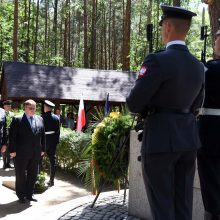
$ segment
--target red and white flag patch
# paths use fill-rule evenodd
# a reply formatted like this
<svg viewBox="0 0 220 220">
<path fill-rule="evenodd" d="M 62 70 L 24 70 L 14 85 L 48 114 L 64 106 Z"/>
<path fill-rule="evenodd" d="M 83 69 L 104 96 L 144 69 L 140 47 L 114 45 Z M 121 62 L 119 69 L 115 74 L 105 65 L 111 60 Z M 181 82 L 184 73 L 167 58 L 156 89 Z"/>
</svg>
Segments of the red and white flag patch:
<svg viewBox="0 0 220 220">
<path fill-rule="evenodd" d="M 142 65 L 140 70 L 138 72 L 138 78 L 140 78 L 144 76 L 147 72 L 147 68 L 148 69 L 146 65 Z"/>
</svg>

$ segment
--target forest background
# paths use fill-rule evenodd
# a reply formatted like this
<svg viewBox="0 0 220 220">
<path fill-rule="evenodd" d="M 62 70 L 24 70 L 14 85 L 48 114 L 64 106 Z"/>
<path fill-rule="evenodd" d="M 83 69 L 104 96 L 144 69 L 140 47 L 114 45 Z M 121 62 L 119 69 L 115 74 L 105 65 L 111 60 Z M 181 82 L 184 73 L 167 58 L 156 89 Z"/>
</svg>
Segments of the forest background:
<svg viewBox="0 0 220 220">
<path fill-rule="evenodd" d="M 213 55 L 214 34 L 218 28 L 218 22 L 217 20 L 220 16 L 220 0 L 0 0 L 0 62 L 7 61 L 16 61 L 49 65 L 62 66 L 68 66 L 76 68 L 106 69 L 130 70 L 134 71 L 138 70 L 144 58 L 149 52 L 149 43 L 146 36 L 146 25 L 152 23 L 153 25 L 153 52 L 164 47 L 161 41 L 160 27 L 158 25 L 161 15 L 160 4 L 165 4 L 179 6 L 186 8 L 195 12 L 198 16 L 193 19 L 192 26 L 187 39 L 187 44 L 191 52 L 199 59 L 201 59 L 201 51 L 204 50 L 204 40 L 200 40 L 200 32 L 201 26 L 207 26 L 207 60 L 211 59 Z"/>
</svg>

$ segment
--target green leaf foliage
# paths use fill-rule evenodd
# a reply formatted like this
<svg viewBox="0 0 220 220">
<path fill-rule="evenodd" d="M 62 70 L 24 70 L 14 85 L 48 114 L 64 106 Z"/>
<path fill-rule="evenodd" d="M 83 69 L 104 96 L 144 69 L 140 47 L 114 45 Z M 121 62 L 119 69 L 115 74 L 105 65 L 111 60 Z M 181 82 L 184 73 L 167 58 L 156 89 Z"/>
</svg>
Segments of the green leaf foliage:
<svg viewBox="0 0 220 220">
<path fill-rule="evenodd" d="M 108 1 L 101 0 L 96 2 L 96 15 L 93 19 L 93 7 L 92 2 L 87 1 L 86 9 L 88 9 L 84 15 L 84 1 L 77 0 L 68 2 L 62 1 L 58 1 L 56 17 L 55 15 L 54 0 L 39 1 L 39 14 L 37 17 L 37 1 L 19 1 L 18 30 L 18 61 L 27 62 L 33 62 L 42 64 L 63 66 L 64 65 L 85 68 L 84 63 L 85 42 L 88 47 L 88 62 L 92 59 L 92 48 L 95 47 L 96 53 L 95 68 L 100 69 L 122 69 L 123 43 L 123 30 L 125 22 L 126 1 L 118 1 L 114 0 Z M 153 52 L 164 48 L 161 37 L 161 30 L 158 24 L 162 14 L 159 5 L 164 4 L 173 5 L 173 0 L 162 0 L 158 1 L 148 0 L 133 0 L 131 3 L 131 23 L 130 60 L 130 70 L 135 71 L 139 69 L 145 57 L 149 52 L 149 43 L 146 36 L 146 25 L 152 23 L 154 27 L 153 30 Z M 0 62 L 13 59 L 13 39 L 14 17 L 14 1 L 10 0 L 1 0 L 0 9 Z M 193 18 L 192 26 L 187 38 L 187 44 L 191 52 L 200 60 L 202 51 L 204 42 L 200 40 L 200 29 L 202 25 L 202 11 L 201 0 L 181 0 L 181 6 L 197 13 L 197 17 Z M 212 58 L 213 49 L 212 34 L 210 28 L 210 21 L 207 7 L 205 13 L 204 25 L 208 25 L 207 54 L 207 60 Z M 87 32 L 87 39 L 84 43 L 85 29 L 85 22 L 87 22 L 86 28 Z M 34 49 L 36 46 L 36 60 L 34 60 Z M 38 16 L 38 27 L 36 31 L 36 20 Z M 64 48 L 64 41 L 67 47 Z M 65 52 L 68 51 L 68 58 Z M 37 41 L 35 43 L 35 37 L 37 37 Z"/>
<path fill-rule="evenodd" d="M 81 133 L 70 130 L 72 129 L 61 128 L 60 142 L 57 147 L 57 152 L 58 166 L 65 169 L 66 170 L 74 170 L 74 168 L 76 168 L 78 162 L 79 162 L 83 150 L 90 142 L 91 137 L 89 133 Z"/>
<path fill-rule="evenodd" d="M 47 174 L 46 172 L 42 172 L 42 171 L 38 174 L 34 189 L 35 191 L 35 193 L 40 192 L 41 192 L 47 189 L 46 180 Z"/>
<path fill-rule="evenodd" d="M 104 118 L 102 122 L 97 125 L 92 135 L 92 148 L 94 155 L 93 160 L 93 164 L 95 168 L 99 173 L 99 175 L 108 180 L 108 181 L 113 183 L 114 181 L 123 177 L 127 175 L 128 161 L 128 149 L 129 143 L 127 142 L 124 147 L 122 147 L 125 139 L 129 133 L 131 126 L 131 115 L 122 115 L 118 112 L 112 112 L 108 117 Z M 113 164 L 114 159 L 116 159 L 115 163 Z"/>
</svg>

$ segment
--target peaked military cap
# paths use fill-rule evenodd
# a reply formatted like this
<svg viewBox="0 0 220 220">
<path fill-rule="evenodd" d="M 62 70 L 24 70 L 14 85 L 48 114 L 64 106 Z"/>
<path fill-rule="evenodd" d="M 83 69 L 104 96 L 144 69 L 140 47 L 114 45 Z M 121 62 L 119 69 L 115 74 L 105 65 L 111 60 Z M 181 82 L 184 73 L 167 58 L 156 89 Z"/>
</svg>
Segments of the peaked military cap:
<svg viewBox="0 0 220 220">
<path fill-rule="evenodd" d="M 163 15 L 161 17 L 161 21 L 160 19 L 159 25 L 162 26 L 162 24 L 164 20 L 164 19 L 169 18 L 178 18 L 180 19 L 191 20 L 193 16 L 194 16 L 198 15 L 195 13 L 180 7 L 164 5 L 161 5 L 161 8 L 163 12 Z"/>
<path fill-rule="evenodd" d="M 12 105 L 12 100 L 7 100 L 3 101 L 3 106 L 6 105 Z"/>
<path fill-rule="evenodd" d="M 220 17 L 218 20 L 218 31 L 216 32 L 216 36 L 220 36 Z"/>
<path fill-rule="evenodd" d="M 54 108 L 55 106 L 55 104 L 48 100 L 45 100 L 44 103 L 45 105 L 51 108 Z"/>
</svg>

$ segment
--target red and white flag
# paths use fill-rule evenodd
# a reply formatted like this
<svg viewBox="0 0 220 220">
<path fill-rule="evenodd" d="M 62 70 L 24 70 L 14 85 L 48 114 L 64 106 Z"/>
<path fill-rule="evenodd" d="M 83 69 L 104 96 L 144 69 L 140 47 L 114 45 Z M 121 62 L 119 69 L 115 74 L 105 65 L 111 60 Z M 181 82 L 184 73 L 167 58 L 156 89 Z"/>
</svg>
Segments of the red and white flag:
<svg viewBox="0 0 220 220">
<path fill-rule="evenodd" d="M 83 127 L 86 125 L 86 121 L 85 114 L 84 106 L 83 97 L 81 97 L 79 106 L 78 115 L 77 122 L 77 126 L 76 130 L 79 132 L 81 132 Z"/>
</svg>

